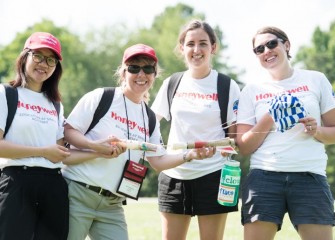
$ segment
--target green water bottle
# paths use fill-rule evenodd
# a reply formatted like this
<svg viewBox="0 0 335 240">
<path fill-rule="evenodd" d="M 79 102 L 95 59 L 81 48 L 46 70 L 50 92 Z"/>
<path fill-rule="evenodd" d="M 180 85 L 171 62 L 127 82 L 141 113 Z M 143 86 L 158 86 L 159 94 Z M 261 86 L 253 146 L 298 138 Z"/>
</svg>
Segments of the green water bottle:
<svg viewBox="0 0 335 240">
<path fill-rule="evenodd" d="M 232 160 L 227 160 L 224 165 L 221 171 L 221 176 L 218 194 L 218 198 L 217 200 L 219 204 L 226 206 L 235 206 L 238 202 L 238 196 L 240 183 L 241 173 L 240 164 L 238 161 Z"/>
</svg>

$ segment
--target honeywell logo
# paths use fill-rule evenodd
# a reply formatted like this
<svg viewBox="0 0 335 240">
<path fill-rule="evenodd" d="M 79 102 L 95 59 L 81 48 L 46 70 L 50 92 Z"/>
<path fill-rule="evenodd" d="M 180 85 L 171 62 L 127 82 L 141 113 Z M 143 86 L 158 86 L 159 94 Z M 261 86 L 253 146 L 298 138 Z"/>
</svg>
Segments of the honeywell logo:
<svg viewBox="0 0 335 240">
<path fill-rule="evenodd" d="M 205 100 L 218 101 L 218 94 L 216 93 L 209 94 L 205 94 L 189 92 L 177 92 L 175 95 L 175 97 L 185 98 L 192 99 L 200 99 Z"/>
<path fill-rule="evenodd" d="M 124 124 L 128 124 L 129 129 L 133 130 L 133 129 L 137 128 L 138 130 L 139 131 L 143 133 L 144 134 L 145 132 L 148 136 L 149 134 L 149 130 L 145 131 L 145 128 L 140 126 L 134 121 L 128 120 L 128 122 L 127 123 L 127 118 L 119 116 L 116 112 L 111 112 L 111 117 L 117 121 L 119 121 L 119 122 Z"/>
<path fill-rule="evenodd" d="M 299 87 L 290 90 L 280 91 L 282 92 L 268 93 L 262 93 L 258 95 L 255 96 L 256 100 L 256 101 L 263 100 L 270 98 L 273 98 L 274 96 L 281 95 L 287 93 L 292 94 L 300 92 L 308 92 L 309 90 L 308 86 L 306 85 Z"/>
<path fill-rule="evenodd" d="M 33 112 L 39 113 L 43 112 L 53 116 L 57 116 L 57 111 L 53 109 L 54 110 L 48 109 L 47 109 L 38 105 L 33 105 L 21 102 L 22 101 L 18 101 L 18 103 L 17 108 L 19 109 L 20 108 L 24 108 L 28 110 L 35 111 Z"/>
<path fill-rule="evenodd" d="M 144 170 L 144 167 L 142 167 L 138 165 L 132 165 L 134 171 L 135 171 L 139 172 L 140 170 L 140 172 Z"/>
</svg>

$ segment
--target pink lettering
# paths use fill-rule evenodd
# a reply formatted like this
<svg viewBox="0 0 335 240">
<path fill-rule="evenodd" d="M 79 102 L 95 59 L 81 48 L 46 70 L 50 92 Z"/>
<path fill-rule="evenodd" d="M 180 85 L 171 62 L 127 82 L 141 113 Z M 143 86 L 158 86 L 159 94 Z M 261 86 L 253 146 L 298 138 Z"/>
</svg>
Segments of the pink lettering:
<svg viewBox="0 0 335 240">
<path fill-rule="evenodd" d="M 257 101 L 264 100 L 280 95 L 285 94 L 285 92 L 290 94 L 300 92 L 305 92 L 309 91 L 309 89 L 307 85 L 303 85 L 305 86 L 302 86 L 292 89 L 281 92 L 267 93 L 262 93 L 255 96 L 255 100 Z"/>
<path fill-rule="evenodd" d="M 175 97 L 191 99 L 202 99 L 207 100 L 218 101 L 218 94 L 216 93 L 209 94 L 205 94 L 190 92 L 189 93 L 185 92 L 179 92 L 175 94 Z"/>
<path fill-rule="evenodd" d="M 119 122 L 124 124 L 128 124 L 128 127 L 131 129 L 135 129 L 135 128 L 137 125 L 138 124 L 134 121 L 128 120 L 127 122 L 127 118 L 119 116 L 116 112 L 112 112 L 111 114 L 111 118 L 115 119 L 116 121 L 120 121 Z"/>
<path fill-rule="evenodd" d="M 31 110 L 37 113 L 39 113 L 43 112 L 53 116 L 57 116 L 57 111 L 55 110 L 47 109 L 42 107 L 38 105 L 32 105 L 24 103 L 20 101 L 18 101 L 17 109 L 18 108 L 24 108 L 28 110 Z"/>
</svg>

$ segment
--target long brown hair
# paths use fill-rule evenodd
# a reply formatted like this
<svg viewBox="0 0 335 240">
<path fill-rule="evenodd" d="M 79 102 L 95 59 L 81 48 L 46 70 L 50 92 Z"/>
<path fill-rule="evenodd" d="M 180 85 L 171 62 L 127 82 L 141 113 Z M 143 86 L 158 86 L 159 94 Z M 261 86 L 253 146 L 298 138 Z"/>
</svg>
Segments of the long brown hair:
<svg viewBox="0 0 335 240">
<path fill-rule="evenodd" d="M 53 73 L 47 80 L 43 82 L 41 91 L 42 91 L 47 98 L 51 101 L 56 102 L 60 102 L 61 100 L 61 95 L 59 91 L 59 83 L 63 72 L 62 67 L 60 61 L 58 61 L 58 62 Z M 10 85 L 14 87 L 20 87 L 18 86 L 25 87 L 27 84 L 27 77 L 25 69 L 26 64 L 29 51 L 32 51 L 29 49 L 24 49 L 20 54 L 16 60 L 16 64 L 15 67 L 16 74 L 15 79 L 10 82 Z"/>
</svg>

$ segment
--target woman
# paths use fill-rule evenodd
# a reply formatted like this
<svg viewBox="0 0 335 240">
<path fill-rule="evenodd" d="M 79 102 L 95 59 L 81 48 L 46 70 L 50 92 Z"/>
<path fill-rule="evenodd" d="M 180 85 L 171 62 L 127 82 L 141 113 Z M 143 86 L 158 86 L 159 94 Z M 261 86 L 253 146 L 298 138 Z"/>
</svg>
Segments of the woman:
<svg viewBox="0 0 335 240">
<path fill-rule="evenodd" d="M 201 96 L 217 96 L 217 86 L 218 72 L 211 67 L 211 57 L 218 49 L 218 41 L 215 33 L 208 23 L 197 20 L 192 20 L 179 35 L 179 43 L 177 47 L 184 59 L 188 69 L 183 75 L 171 105 L 171 119 L 170 116 L 168 98 L 168 86 L 171 78 L 165 79 L 152 106 L 159 120 L 163 117 L 168 120 L 172 119 L 168 142 L 168 146 L 178 142 L 184 142 L 217 140 L 227 137 L 221 126 L 220 110 L 217 98 L 205 98 Z M 228 212 L 238 211 L 237 206 L 227 207 L 220 205 L 217 201 L 221 170 L 225 161 L 219 152 L 206 161 L 193 161 L 162 172 L 159 176 L 159 206 L 162 222 L 162 239 L 186 239 L 191 217 L 197 215 L 200 234 L 200 239 L 207 239 L 218 240 L 223 238 L 225 225 Z M 231 80 L 227 116 L 229 128 L 229 135 L 235 132 L 235 127 L 230 125 L 234 123 L 236 116 L 234 111 L 239 95 L 239 86 Z M 200 96 L 199 98 L 193 96 Z"/>
<path fill-rule="evenodd" d="M 0 240 L 16 239 L 25 240 L 38 239 L 59 240 L 67 238 L 68 228 L 68 194 L 67 185 L 60 171 L 62 160 L 70 156 L 69 152 L 63 145 L 63 109 L 61 104 L 59 114 L 55 108 L 56 104 L 60 105 L 60 95 L 58 86 L 62 73 L 61 59 L 62 60 L 60 41 L 48 32 L 35 32 L 27 40 L 22 51 L 16 60 L 16 78 L 10 84 L 18 94 L 18 105 L 11 125 L 4 138 L 8 109 L 4 85 L 0 85 L 0 107 L 2 112 L 0 116 L 0 167 L 2 171 L 0 179 Z"/>
<path fill-rule="evenodd" d="M 122 63 L 117 72 L 120 82 L 120 87 L 116 87 L 112 103 L 107 112 L 93 129 L 86 133 L 103 93 L 103 89 L 99 88 L 88 93 L 80 100 L 68 117 L 65 127 L 65 135 L 68 142 L 77 148 L 101 153 L 105 157 L 86 159 L 79 161 L 65 161 L 68 166 L 64 168 L 64 176 L 68 179 L 70 203 L 70 221 L 69 240 L 84 240 L 88 234 L 92 240 L 105 239 L 123 240 L 128 239 L 127 225 L 122 205 L 126 196 L 131 194 L 124 189 L 135 189 L 134 185 L 140 190 L 140 184 L 128 185 L 124 188 L 119 187 L 124 167 L 128 159 L 138 164 L 143 159 L 147 158 L 152 167 L 158 171 L 179 165 L 192 159 L 202 159 L 212 156 L 215 152 L 215 148 L 206 148 L 190 151 L 185 154 L 165 155 L 165 150 L 161 147 L 155 152 L 127 149 L 124 143 L 128 140 L 140 142 L 147 142 L 153 144 L 160 145 L 161 136 L 158 122 L 155 126 L 154 132 L 150 135 L 150 124 L 148 115 L 151 110 L 146 108 L 145 102 L 149 91 L 159 70 L 158 59 L 153 48 L 143 44 L 137 44 L 125 49 Z"/>
<path fill-rule="evenodd" d="M 323 145 L 335 143 L 335 105 L 332 93 L 332 87 L 325 75 L 319 72 L 292 68 L 289 61 L 291 44 L 286 34 L 281 30 L 275 27 L 264 27 L 257 32 L 252 41 L 254 51 L 262 67 L 268 71 L 270 81 L 247 85 L 243 90 L 240 98 L 237 124 L 237 143 L 242 154 L 251 154 L 249 173 L 242 190 L 242 222 L 244 226 L 244 235 L 245 239 L 269 240 L 274 239 L 276 232 L 280 230 L 284 215 L 288 212 L 292 223 L 303 240 L 312 239 L 332 240 L 332 227 L 334 223 L 334 202 L 326 177 L 326 170 L 327 156 Z M 276 112 L 276 106 L 283 106 L 278 112 L 284 114 L 282 119 L 273 114 L 269 114 Z M 297 112 L 302 115 L 298 117 Z"/>
</svg>

